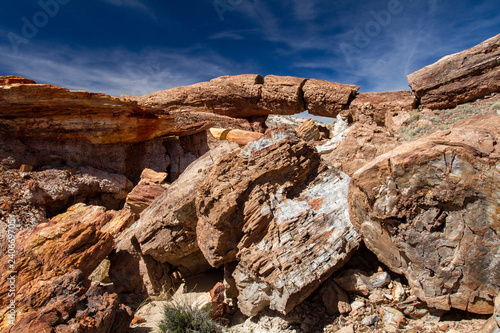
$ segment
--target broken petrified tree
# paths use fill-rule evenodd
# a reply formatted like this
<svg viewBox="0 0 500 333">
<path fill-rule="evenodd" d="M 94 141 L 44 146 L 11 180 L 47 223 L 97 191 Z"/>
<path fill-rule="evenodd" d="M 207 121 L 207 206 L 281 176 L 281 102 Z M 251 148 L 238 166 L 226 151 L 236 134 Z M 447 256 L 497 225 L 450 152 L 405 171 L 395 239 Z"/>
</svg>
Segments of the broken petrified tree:
<svg viewBox="0 0 500 333">
<path fill-rule="evenodd" d="M 135 236 L 142 255 L 149 256 L 157 262 L 170 264 L 186 275 L 202 272 L 210 267 L 199 250 L 196 240 L 196 225 L 198 220 L 195 207 L 196 185 L 206 178 L 214 163 L 220 156 L 238 148 L 235 143 L 224 142 L 218 147 L 210 151 L 188 167 L 184 173 L 161 195 L 146 209 L 142 212 L 140 222 L 135 231 Z"/>
<path fill-rule="evenodd" d="M 351 219 L 362 236 L 367 247 L 394 272 L 405 275 L 417 296 L 431 307 L 447 310 L 455 308 L 478 314 L 491 314 L 493 310 L 493 299 L 500 291 L 500 237 L 499 213 L 500 209 L 500 187 L 499 174 L 500 152 L 498 142 L 500 117 L 492 114 L 473 118 L 449 130 L 441 131 L 405 144 L 377 158 L 353 174 L 349 195 L 349 203 Z"/>
<path fill-rule="evenodd" d="M 420 104 L 425 107 L 432 109 L 450 108 L 462 103 L 487 95 L 491 93 L 500 91 L 500 35 L 497 35 L 467 50 L 444 57 L 437 62 L 409 75 L 408 76 L 409 85 L 420 100 Z"/>
<path fill-rule="evenodd" d="M 133 221 L 133 215 L 127 211 L 108 211 L 103 207 L 78 204 L 71 207 L 66 213 L 58 215 L 48 222 L 18 233 L 16 237 L 17 250 L 15 263 L 9 262 L 10 258 L 6 255 L 0 258 L 1 275 L 0 290 L 0 329 L 7 326 L 9 303 L 12 298 L 8 296 L 11 284 L 8 278 L 15 272 L 16 290 L 15 299 L 18 324 L 24 323 L 33 327 L 54 327 L 72 322 L 77 303 L 87 302 L 78 298 L 86 293 L 89 282 L 87 278 L 92 272 L 112 250 L 114 246 L 113 237 L 128 227 Z M 96 312 L 86 314 L 94 320 L 83 320 L 83 325 L 89 325 L 88 329 L 100 327 L 94 325 L 102 325 L 101 320 L 111 320 L 110 326 L 117 311 L 126 309 L 120 306 L 116 296 L 109 296 L 99 292 L 88 295 L 90 304 L 104 310 L 107 314 Z M 108 326 L 95 332 L 115 331 Z M 133 317 L 129 314 L 122 319 L 130 321 Z M 57 318 L 57 313 L 65 313 L 67 310 L 67 314 Z M 55 304 L 50 301 L 53 295 L 56 300 Z M 96 300 L 97 294 L 103 297 Z M 122 330 L 115 327 L 117 332 Z"/>
<path fill-rule="evenodd" d="M 341 110 L 346 109 L 359 88 L 358 86 L 347 85 L 320 80 L 299 78 L 295 77 L 269 75 L 265 77 L 251 74 L 232 76 L 223 76 L 207 82 L 203 82 L 188 86 L 175 88 L 138 97 L 127 96 L 127 98 L 136 100 L 139 104 L 171 112 L 204 112 L 235 117 L 244 118 L 274 114 L 289 115 L 299 113 L 309 109 L 310 114 L 335 117 Z"/>
<path fill-rule="evenodd" d="M 268 136 L 222 158 L 199 186 L 196 205 L 199 220 L 196 230 L 199 247 L 210 264 L 216 267 L 237 262 L 233 275 L 239 292 L 238 305 L 241 311 L 248 316 L 253 316 L 267 307 L 286 314 L 306 298 L 327 278 L 348 259 L 353 250 L 358 247 L 359 239 L 349 220 L 347 205 L 348 176 L 323 162 L 313 146 L 299 139 L 292 133 L 271 133 Z"/>
</svg>

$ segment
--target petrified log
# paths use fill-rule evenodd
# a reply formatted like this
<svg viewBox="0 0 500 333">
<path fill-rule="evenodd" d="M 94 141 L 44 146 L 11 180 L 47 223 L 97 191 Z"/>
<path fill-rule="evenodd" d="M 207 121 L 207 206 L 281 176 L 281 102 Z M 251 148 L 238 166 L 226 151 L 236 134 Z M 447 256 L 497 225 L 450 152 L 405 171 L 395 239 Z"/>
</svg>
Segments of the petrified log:
<svg viewBox="0 0 500 333">
<path fill-rule="evenodd" d="M 446 56 L 435 63 L 425 67 L 407 76 L 410 86 L 420 100 L 422 106 L 432 109 L 449 108 L 468 101 L 487 95 L 491 93 L 500 91 L 500 34 L 467 50 L 454 54 Z"/>
<path fill-rule="evenodd" d="M 181 176 L 141 214 L 141 220 L 135 232 L 135 237 L 139 243 L 141 254 L 149 256 L 161 263 L 168 263 L 178 268 L 184 273 L 194 273 L 208 269 L 209 267 L 199 249 L 196 240 L 196 225 L 198 220 L 195 209 L 196 187 L 205 178 L 215 162 L 220 156 L 237 148 L 237 144 L 226 142 L 217 148 L 210 151 L 189 166 Z"/>
<path fill-rule="evenodd" d="M 288 133 L 268 133 L 269 137 L 250 143 L 244 148 L 223 157 L 199 186 L 196 207 L 199 220 L 196 228 L 198 244 L 205 257 L 212 266 L 217 267 L 227 263 L 238 262 L 233 274 L 239 291 L 238 306 L 245 315 L 253 316 L 266 307 L 287 313 L 306 298 L 327 278 L 348 259 L 353 250 L 357 247 L 359 239 L 348 218 L 346 197 L 349 180 L 348 176 L 323 162 L 314 147 Z"/>
<path fill-rule="evenodd" d="M 350 217 L 366 244 L 393 272 L 404 274 L 418 297 L 432 307 L 447 310 L 454 308 L 481 314 L 491 314 L 493 310 L 493 299 L 500 291 L 500 226 L 499 222 L 500 202 L 499 165 L 500 161 L 499 130 L 500 116 L 490 114 L 473 118 L 449 130 L 441 131 L 405 144 L 377 158 L 353 174 L 349 194 Z"/>
<path fill-rule="evenodd" d="M 225 140 L 237 143 L 238 145 L 243 146 L 251 142 L 261 138 L 265 135 L 261 133 L 239 130 L 235 129 L 235 130 L 230 129 L 214 128 L 210 128 L 210 132 L 216 140 Z"/>
</svg>

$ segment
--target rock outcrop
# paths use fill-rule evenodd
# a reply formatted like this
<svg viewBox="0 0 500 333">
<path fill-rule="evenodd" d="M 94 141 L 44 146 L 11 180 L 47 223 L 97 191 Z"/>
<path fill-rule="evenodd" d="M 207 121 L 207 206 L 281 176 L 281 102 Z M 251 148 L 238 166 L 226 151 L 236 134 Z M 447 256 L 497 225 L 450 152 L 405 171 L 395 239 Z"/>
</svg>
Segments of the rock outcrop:
<svg viewBox="0 0 500 333">
<path fill-rule="evenodd" d="M 335 117 L 342 110 L 347 108 L 349 103 L 359 88 L 358 86 L 340 84 L 321 80 L 269 75 L 265 77 L 260 75 L 247 74 L 232 76 L 223 76 L 210 81 L 153 93 L 148 95 L 137 97 L 125 96 L 129 99 L 135 99 L 139 104 L 170 112 L 204 112 L 241 118 L 245 118 L 272 114 L 289 115 L 299 113 L 308 109 L 311 114 Z"/>
<path fill-rule="evenodd" d="M 48 318 L 38 313 L 57 313 L 54 307 L 76 306 L 77 300 L 63 304 L 53 304 L 50 300 L 51 295 L 65 294 L 65 287 L 59 285 L 64 284 L 65 274 L 77 270 L 76 276 L 67 278 L 74 281 L 68 284 L 73 286 L 78 285 L 82 282 L 81 274 L 84 281 L 100 263 L 112 250 L 114 246 L 113 237 L 128 227 L 134 221 L 131 213 L 127 211 L 108 211 L 103 207 L 78 204 L 69 209 L 66 213 L 58 215 L 47 223 L 43 223 L 33 228 L 19 232 L 16 236 L 16 250 L 13 258 L 5 255 L 0 258 L 0 267 L 2 267 L 0 286 L 0 327 L 6 328 L 8 320 L 6 315 L 10 310 L 8 306 L 12 300 L 19 305 L 16 309 L 17 314 L 21 315 L 20 320 L 26 316 L 28 323 L 34 327 L 39 324 L 43 326 Z M 110 317 L 119 307 L 116 296 L 105 296 L 117 307 L 110 306 Z M 49 325 L 67 323 L 72 312 L 55 320 Z M 9 279 L 14 275 L 16 290 L 14 297 L 10 294 L 11 284 Z M 68 297 L 80 297 L 87 290 L 77 287 L 78 293 Z M 94 327 L 91 322 L 87 322 L 90 327 Z M 101 320 L 96 317 L 96 324 Z M 104 304 L 103 310 L 109 305 Z M 105 304 L 109 300 L 102 300 Z M 36 319 L 41 322 L 32 322 Z M 98 312 L 93 315 L 100 316 Z M 99 299 L 96 304 L 101 304 Z M 33 295 L 26 299 L 27 295 Z"/>
<path fill-rule="evenodd" d="M 199 220 L 196 230 L 198 245 L 210 265 L 217 267 L 226 264 L 226 268 L 237 262 L 236 268 L 232 274 L 239 292 L 238 307 L 245 315 L 254 316 L 266 307 L 285 313 L 291 310 L 304 299 L 349 258 L 350 254 L 358 247 L 359 239 L 349 220 L 346 199 L 349 177 L 336 169 L 324 163 L 314 148 L 291 133 L 271 132 L 268 136 L 222 158 L 199 186 L 196 207 Z"/>
<path fill-rule="evenodd" d="M 210 151 L 189 166 L 181 176 L 141 214 L 141 219 L 135 231 L 135 238 L 143 256 L 149 256 L 159 263 L 166 263 L 176 267 L 183 274 L 188 275 L 207 270 L 209 266 L 200 251 L 196 239 L 196 227 L 198 220 L 195 207 L 196 191 L 197 185 L 206 178 L 214 163 L 223 155 L 239 147 L 233 143 L 225 142 L 215 149 Z"/>
<path fill-rule="evenodd" d="M 71 91 L 67 89 L 50 85 L 42 84 L 10 83 L 0 88 L 0 125 L 3 132 L 15 137 L 32 137 L 65 141 L 69 140 L 82 141 L 94 144 L 127 143 L 136 143 L 150 140 L 156 137 L 166 135 L 175 130 L 174 120 L 166 115 L 159 117 L 151 111 L 132 102 L 127 102 L 103 94 L 91 93 L 84 91 Z"/>
<path fill-rule="evenodd" d="M 425 107 L 432 109 L 450 108 L 462 103 L 487 95 L 491 93 L 500 91 L 500 35 L 497 35 L 467 50 L 444 57 L 437 62 L 409 75 L 408 76 L 409 85 L 420 100 L 420 104 Z"/>
<path fill-rule="evenodd" d="M 373 124 L 367 124 L 362 122 L 358 122 L 349 127 L 347 135 L 336 146 L 332 151 L 321 154 L 324 159 L 350 176 L 356 171 L 378 156 L 390 151 L 401 144 L 387 129 Z"/>
<path fill-rule="evenodd" d="M 353 176 L 349 193 L 349 203 L 351 219 L 370 250 L 394 272 L 405 275 L 416 295 L 431 307 L 446 310 L 453 308 L 481 314 L 491 314 L 493 310 L 493 300 L 500 290 L 500 265 L 498 258 L 500 251 L 499 231 L 500 189 L 499 173 L 500 153 L 498 142 L 500 133 L 497 125 L 500 119 L 496 113 L 473 118 L 449 130 L 441 131 L 405 144 L 377 158 L 357 171 Z"/>
<path fill-rule="evenodd" d="M 396 118 L 401 117 L 401 113 L 408 113 L 417 107 L 417 101 L 414 95 L 410 91 L 402 91 L 363 93 L 357 94 L 354 99 L 350 104 L 348 113 L 348 117 L 352 119 L 355 122 L 364 122 L 370 124 L 375 124 L 384 127 L 391 128 L 390 124 L 397 122 Z"/>
</svg>

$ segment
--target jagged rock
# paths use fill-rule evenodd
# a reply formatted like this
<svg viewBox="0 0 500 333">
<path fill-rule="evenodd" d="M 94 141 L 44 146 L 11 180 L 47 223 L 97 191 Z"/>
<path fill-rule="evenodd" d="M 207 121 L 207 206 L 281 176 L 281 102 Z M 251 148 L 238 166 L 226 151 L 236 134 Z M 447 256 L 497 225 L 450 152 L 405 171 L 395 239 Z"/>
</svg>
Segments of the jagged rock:
<svg viewBox="0 0 500 333">
<path fill-rule="evenodd" d="M 133 184 L 123 175 L 109 173 L 89 167 L 79 167 L 79 168 L 68 170 L 63 170 L 51 169 L 32 173 L 29 183 L 29 193 L 26 197 L 37 206 L 44 207 L 49 215 L 52 216 L 63 211 L 68 207 L 77 202 L 87 202 L 91 204 L 103 205 L 110 209 L 118 209 L 123 205 L 128 193 L 133 189 Z"/>
<path fill-rule="evenodd" d="M 497 35 L 467 50 L 454 54 L 446 56 L 435 63 L 425 67 L 407 76 L 410 86 L 420 100 L 420 104 L 425 107 L 432 109 L 450 108 L 462 103 L 487 95 L 491 93 L 500 91 L 500 35 Z"/>
<path fill-rule="evenodd" d="M 494 113 L 472 118 L 449 130 L 441 131 L 405 144 L 386 154 L 380 156 L 356 172 L 352 178 L 349 196 L 349 203 L 351 220 L 361 234 L 367 247 L 392 271 L 406 276 L 414 293 L 431 307 L 448 310 L 452 307 L 474 313 L 491 314 L 493 310 L 493 299 L 500 290 L 500 265 L 497 259 L 500 252 L 499 223 L 500 199 L 498 195 L 500 189 L 499 174 L 500 150 L 498 145 L 500 117 Z"/>
<path fill-rule="evenodd" d="M 114 249 L 109 255 L 110 264 L 109 275 L 118 293 L 127 293 L 147 296 L 159 295 L 168 293 L 172 287 L 172 281 L 170 277 L 170 273 L 171 269 L 170 265 L 161 263 L 155 260 L 151 256 L 142 254 L 140 247 L 134 235 L 137 224 L 135 224 L 119 236 L 116 240 L 116 244 Z"/>
<path fill-rule="evenodd" d="M 171 112 L 209 112 L 227 116 L 244 118 L 274 114 L 287 115 L 299 113 L 308 109 L 310 113 L 317 115 L 335 117 L 341 110 L 346 108 L 359 87 L 320 80 L 281 76 L 268 75 L 264 78 L 260 75 L 247 74 L 234 76 L 223 76 L 207 82 L 203 82 L 188 86 L 175 88 L 138 97 L 126 96 L 126 98 L 136 100 L 139 104 Z"/>
<path fill-rule="evenodd" d="M 196 230 L 199 247 L 210 264 L 215 267 L 238 260 L 233 276 L 239 291 L 238 306 L 245 315 L 253 316 L 268 306 L 282 313 L 288 312 L 307 297 L 341 265 L 345 262 L 356 247 L 359 240 L 350 223 L 346 209 L 346 194 L 349 177 L 321 161 L 320 157 L 313 147 L 289 133 L 271 132 L 268 136 L 222 158 L 199 186 L 196 205 L 199 220 Z"/>
<path fill-rule="evenodd" d="M 150 256 L 160 263 L 168 263 L 179 268 L 186 274 L 205 270 L 209 267 L 199 249 L 196 240 L 196 225 L 198 220 L 195 207 L 196 189 L 197 185 L 206 178 L 214 163 L 220 156 L 237 148 L 237 144 L 226 142 L 215 149 L 210 151 L 190 165 L 180 177 L 141 214 L 140 222 L 135 232 L 135 236 L 138 242 L 142 254 Z"/>
<path fill-rule="evenodd" d="M 226 129 L 218 128 L 211 128 L 210 131 L 214 138 L 218 140 L 225 140 L 237 143 L 238 145 L 243 146 L 251 142 L 261 138 L 265 135 L 261 133 L 239 130 Z"/>
<path fill-rule="evenodd" d="M 391 118 L 398 116 L 399 113 L 404 112 L 409 112 L 416 108 L 417 102 L 415 96 L 409 91 L 401 91 L 387 92 L 381 92 L 363 93 L 357 94 L 349 106 L 349 110 L 348 114 L 352 121 L 359 122 L 373 123 L 379 126 L 384 126 L 390 128 L 389 123 L 394 127 L 394 122 Z"/>
<path fill-rule="evenodd" d="M 36 84 L 36 82 L 35 81 L 19 76 L 9 75 L 7 76 L 0 76 L 0 86 L 10 86 L 16 84 Z"/>
<path fill-rule="evenodd" d="M 16 244 L 15 263 L 10 262 L 11 258 L 6 255 L 0 258 L 0 266 L 9 268 L 0 272 L 0 319 L 1 317 L 0 327 L 5 327 L 7 318 L 3 315 L 7 310 L 8 304 L 12 298 L 8 297 L 11 283 L 6 279 L 14 274 L 11 272 L 15 270 L 16 290 L 15 301 L 19 304 L 27 304 L 34 309 L 40 308 L 41 304 L 31 302 L 24 302 L 23 297 L 47 284 L 47 281 L 54 281 L 73 270 L 80 270 L 86 279 L 111 251 L 114 245 L 113 236 L 126 229 L 133 221 L 133 216 L 128 211 L 108 211 L 103 207 L 76 204 L 65 213 L 57 216 L 47 223 L 41 224 L 33 228 L 19 232 L 16 236 Z M 47 302 L 49 298 L 45 293 L 41 299 Z M 21 308 L 15 310 L 23 312 Z"/>
<path fill-rule="evenodd" d="M 351 312 L 351 307 L 349 303 L 349 299 L 344 290 L 330 278 L 325 284 L 319 291 L 322 297 L 323 303 L 326 308 L 327 313 L 332 316 L 339 313 L 344 314 Z"/>
<path fill-rule="evenodd" d="M 344 290 L 348 292 L 355 293 L 364 296 L 369 296 L 371 292 L 374 288 L 365 272 L 358 270 L 347 270 L 340 276 L 334 278 L 334 281 Z"/>
<path fill-rule="evenodd" d="M 352 176 L 354 172 L 378 156 L 390 151 L 402 144 L 388 131 L 381 127 L 373 125 L 361 123 L 356 123 L 347 129 L 345 138 L 341 138 L 334 149 L 328 153 L 322 154 L 322 158 L 337 167 L 348 175 Z"/>
<path fill-rule="evenodd" d="M 296 131 L 298 136 L 306 141 L 316 141 L 320 139 L 320 132 L 318 127 L 315 123 L 311 118 L 309 118 L 298 127 L 294 130 Z"/>
<path fill-rule="evenodd" d="M 0 123 L 4 132 L 16 137 L 32 137 L 59 140 L 68 140 L 83 141 L 93 144 L 126 143 L 135 143 L 145 141 L 168 134 L 176 128 L 173 119 L 167 116 L 158 117 L 151 111 L 132 102 L 127 102 L 103 94 L 91 93 L 84 91 L 71 91 L 67 89 L 55 86 L 43 84 L 33 84 L 15 83 L 8 86 L 3 86 L 0 90 Z"/>
<path fill-rule="evenodd" d="M 349 104 L 361 87 L 353 85 L 348 85 L 316 79 L 309 79 L 303 86 L 303 92 L 307 110 L 313 115 L 329 117 L 335 117 L 344 109 L 348 108 Z"/>
<path fill-rule="evenodd" d="M 393 308 L 384 306 L 385 307 L 382 307 L 380 313 L 384 326 L 384 330 L 387 332 L 398 332 L 398 330 L 405 322 L 405 318 L 403 314 L 398 310 Z"/>
<path fill-rule="evenodd" d="M 133 317 L 131 309 L 120 303 L 117 295 L 105 292 L 103 288 L 96 285 L 90 287 L 90 283 L 79 270 L 73 270 L 60 277 L 55 277 L 31 289 L 21 296 L 16 310 L 20 312 L 15 325 L 6 328 L 6 333 L 11 332 L 89 332 L 104 333 L 109 332 L 126 333 Z"/>
<path fill-rule="evenodd" d="M 391 278 L 389 274 L 386 272 L 378 272 L 374 274 L 369 278 L 371 285 L 375 288 L 381 288 L 386 286 L 391 282 Z"/>
<path fill-rule="evenodd" d="M 156 172 L 153 170 L 146 168 L 142 173 L 140 182 L 127 196 L 125 207 L 129 209 L 136 214 L 140 214 L 145 209 L 159 196 L 165 191 L 168 185 L 164 183 L 167 177 L 167 173 L 163 172 Z"/>
</svg>

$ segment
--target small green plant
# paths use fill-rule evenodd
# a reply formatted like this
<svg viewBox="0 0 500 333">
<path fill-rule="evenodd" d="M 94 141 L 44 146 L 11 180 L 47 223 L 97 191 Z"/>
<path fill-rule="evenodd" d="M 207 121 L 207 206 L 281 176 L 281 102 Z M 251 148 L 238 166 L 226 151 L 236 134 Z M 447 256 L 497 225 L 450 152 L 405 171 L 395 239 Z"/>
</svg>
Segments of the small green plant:
<svg viewBox="0 0 500 333">
<path fill-rule="evenodd" d="M 162 333 L 217 333 L 221 331 L 220 327 L 210 316 L 210 306 L 199 309 L 188 305 L 176 304 L 167 304 L 164 308 L 162 321 L 159 324 L 159 328 Z"/>
</svg>

